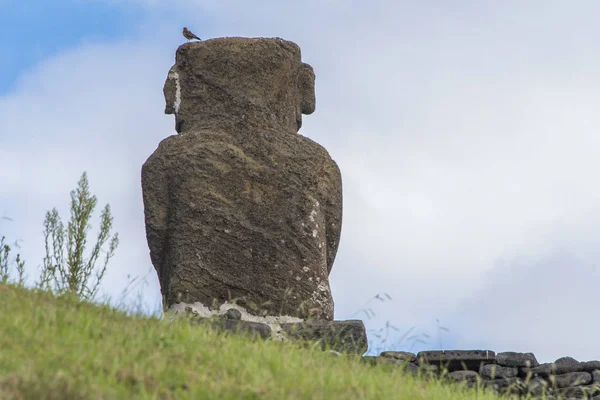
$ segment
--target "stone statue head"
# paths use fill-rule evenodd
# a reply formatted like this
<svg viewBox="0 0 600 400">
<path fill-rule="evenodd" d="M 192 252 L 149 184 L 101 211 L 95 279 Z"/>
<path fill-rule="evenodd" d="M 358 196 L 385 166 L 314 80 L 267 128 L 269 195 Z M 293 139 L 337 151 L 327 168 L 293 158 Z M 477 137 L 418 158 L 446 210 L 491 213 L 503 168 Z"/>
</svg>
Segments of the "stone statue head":
<svg viewBox="0 0 600 400">
<path fill-rule="evenodd" d="M 295 43 L 278 38 L 219 38 L 201 42 L 187 43 L 179 47 L 176 53 L 176 63 L 170 70 L 164 86 L 166 104 L 165 113 L 175 114 L 177 132 L 182 133 L 204 129 L 267 128 L 272 128 L 292 133 L 298 132 L 302 123 L 302 114 L 311 114 L 315 109 L 315 75 L 311 66 L 302 62 L 300 49 Z"/>
</svg>

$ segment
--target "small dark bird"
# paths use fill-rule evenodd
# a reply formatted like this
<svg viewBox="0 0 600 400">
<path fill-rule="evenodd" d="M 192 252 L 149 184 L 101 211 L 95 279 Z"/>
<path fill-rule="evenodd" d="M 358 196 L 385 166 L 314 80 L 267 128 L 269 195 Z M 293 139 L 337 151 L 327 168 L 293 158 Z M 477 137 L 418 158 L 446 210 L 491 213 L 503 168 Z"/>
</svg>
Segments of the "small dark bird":
<svg viewBox="0 0 600 400">
<path fill-rule="evenodd" d="M 202 40 L 185 27 L 184 26 L 182 33 L 185 38 L 189 41 L 193 39 Z"/>
</svg>

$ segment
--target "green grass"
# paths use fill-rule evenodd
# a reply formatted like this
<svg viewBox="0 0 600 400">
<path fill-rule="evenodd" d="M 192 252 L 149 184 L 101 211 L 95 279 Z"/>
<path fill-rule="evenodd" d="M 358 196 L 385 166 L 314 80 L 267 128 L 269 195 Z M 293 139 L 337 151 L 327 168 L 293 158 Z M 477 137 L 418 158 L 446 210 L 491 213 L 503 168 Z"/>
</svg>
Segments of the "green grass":
<svg viewBox="0 0 600 400">
<path fill-rule="evenodd" d="M 326 352 L 304 348 L 299 344 L 252 340 L 244 336 L 222 334 L 201 326 L 192 326 L 183 317 L 173 320 L 129 314 L 106 305 L 98 305 L 65 296 L 57 297 L 46 291 L 32 290 L 10 284 L 0 284 L 0 399 L 333 399 L 467 399 L 490 400 L 498 398 L 488 393 L 464 392 L 457 386 L 405 376 L 400 370 L 384 366 L 370 366 L 359 362 L 360 356 L 336 356 Z"/>
</svg>

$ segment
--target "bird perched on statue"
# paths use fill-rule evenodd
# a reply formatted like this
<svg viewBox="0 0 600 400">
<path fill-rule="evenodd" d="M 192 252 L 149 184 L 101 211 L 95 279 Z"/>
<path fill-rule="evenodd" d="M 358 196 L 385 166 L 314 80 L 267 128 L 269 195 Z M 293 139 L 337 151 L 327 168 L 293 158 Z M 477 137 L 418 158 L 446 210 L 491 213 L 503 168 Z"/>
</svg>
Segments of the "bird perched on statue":
<svg viewBox="0 0 600 400">
<path fill-rule="evenodd" d="M 189 41 L 193 39 L 196 39 L 201 41 L 203 39 L 201 39 L 185 27 L 184 26 L 182 33 L 185 38 Z"/>
</svg>

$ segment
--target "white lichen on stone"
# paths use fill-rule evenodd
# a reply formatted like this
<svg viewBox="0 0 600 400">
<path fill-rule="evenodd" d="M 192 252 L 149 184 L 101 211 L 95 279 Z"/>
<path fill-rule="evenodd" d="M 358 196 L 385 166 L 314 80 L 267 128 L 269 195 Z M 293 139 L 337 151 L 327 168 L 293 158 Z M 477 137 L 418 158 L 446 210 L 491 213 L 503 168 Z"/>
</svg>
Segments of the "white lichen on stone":
<svg viewBox="0 0 600 400">
<path fill-rule="evenodd" d="M 175 86 L 176 90 L 175 91 L 174 108 L 175 114 L 178 114 L 180 108 L 181 102 L 181 87 L 178 73 L 174 66 L 173 68 L 171 68 L 168 74 L 168 78 L 174 80 L 175 82 Z"/>
<path fill-rule="evenodd" d="M 327 301 L 322 300 L 328 297 L 327 295 L 330 293 L 330 287 L 328 281 L 320 281 L 317 276 L 317 280 L 319 283 L 316 290 L 311 294 L 311 300 L 314 304 L 318 305 L 321 309 L 326 311 L 330 306 Z"/>
<path fill-rule="evenodd" d="M 301 318 L 284 315 L 282 316 L 268 316 L 262 317 L 253 315 L 245 310 L 246 309 L 238 305 L 227 302 L 223 303 L 219 308 L 219 310 L 211 310 L 203 304 L 199 302 L 192 303 L 194 304 L 181 303 L 174 304 L 166 311 L 173 314 L 172 320 L 179 315 L 186 315 L 186 308 L 190 307 L 193 314 L 205 318 L 215 315 L 224 315 L 229 309 L 234 308 L 240 311 L 241 315 L 241 320 L 262 323 L 270 326 L 272 330 L 272 339 L 282 341 L 286 340 L 284 332 L 282 333 L 280 324 L 287 323 L 305 322 Z"/>
<path fill-rule="evenodd" d="M 317 237 L 317 234 L 318 232 L 315 228 L 312 233 L 313 237 Z"/>
<path fill-rule="evenodd" d="M 323 281 L 324 282 L 320 282 L 318 286 L 318 290 L 322 291 L 329 291 L 329 284 L 328 286 L 327 282 Z"/>
<path fill-rule="evenodd" d="M 317 211 L 313 209 L 310 214 L 309 217 L 309 219 L 312 221 L 310 222 L 315 222 L 315 216 L 317 215 Z"/>
</svg>

